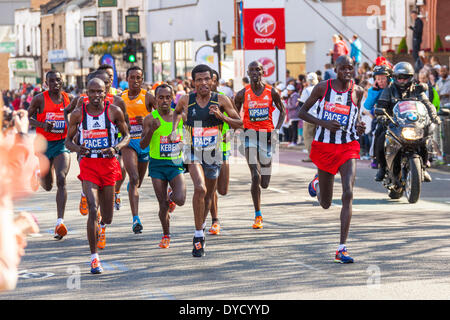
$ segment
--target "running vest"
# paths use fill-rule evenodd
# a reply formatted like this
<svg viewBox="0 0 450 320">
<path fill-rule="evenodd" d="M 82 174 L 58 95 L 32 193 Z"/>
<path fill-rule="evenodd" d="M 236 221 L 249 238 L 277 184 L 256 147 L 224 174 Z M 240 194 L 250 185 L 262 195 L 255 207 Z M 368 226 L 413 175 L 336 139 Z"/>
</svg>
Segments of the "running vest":
<svg viewBox="0 0 450 320">
<path fill-rule="evenodd" d="M 177 133 L 177 140 L 174 142 L 169 142 L 168 137 L 172 131 L 172 122 L 166 122 L 161 116 L 157 110 L 153 110 L 152 115 L 155 119 L 159 119 L 161 125 L 154 132 L 151 139 L 150 144 L 150 157 L 154 159 L 167 160 L 178 159 L 182 157 L 182 144 L 181 142 L 183 138 L 183 121 L 181 118 L 176 131 Z"/>
<path fill-rule="evenodd" d="M 337 120 L 341 125 L 341 129 L 333 133 L 326 129 L 320 126 L 317 128 L 314 140 L 325 143 L 340 144 L 347 143 L 358 139 L 357 132 L 355 126 L 357 120 L 358 108 L 353 102 L 352 98 L 352 94 L 354 86 L 353 80 L 350 87 L 351 88 L 344 92 L 339 92 L 333 89 L 331 83 L 331 79 L 327 81 L 327 88 L 325 93 L 317 108 L 317 114 L 319 119 L 330 121 L 331 120 Z"/>
<path fill-rule="evenodd" d="M 247 85 L 245 88 L 243 111 L 244 112 L 243 125 L 245 129 L 252 129 L 258 131 L 266 131 L 271 132 L 274 128 L 272 120 L 272 115 L 275 108 L 273 105 L 272 95 L 271 94 L 272 88 L 269 84 L 265 84 L 265 88 L 260 96 L 256 95 L 251 88 L 251 85 Z"/>
<path fill-rule="evenodd" d="M 185 125 L 186 133 L 185 142 L 187 145 L 191 145 L 191 151 L 196 150 L 209 151 L 219 149 L 222 141 L 222 135 L 223 121 L 216 118 L 215 115 L 209 113 L 210 106 L 215 104 L 219 105 L 217 92 L 211 92 L 211 96 L 207 105 L 203 108 L 198 105 L 196 101 L 196 93 L 190 93 L 189 98 L 187 118 Z"/>
<path fill-rule="evenodd" d="M 36 120 L 40 122 L 53 122 L 54 124 L 53 128 L 51 132 L 47 132 L 42 128 L 37 127 L 36 132 L 44 136 L 47 141 L 53 141 L 62 140 L 66 138 L 67 134 L 67 127 L 66 123 L 64 119 L 64 108 L 70 104 L 70 100 L 68 94 L 64 92 L 61 92 L 63 102 L 59 104 L 55 104 L 51 99 L 48 91 L 43 92 L 44 100 L 44 109 L 42 113 L 37 113 Z"/>
<path fill-rule="evenodd" d="M 130 133 L 131 139 L 140 139 L 142 134 L 142 130 L 143 130 L 142 126 L 137 123 L 136 117 L 140 116 L 144 118 L 150 113 L 146 108 L 145 99 L 147 91 L 143 89 L 141 89 L 140 93 L 135 99 L 131 100 L 128 95 L 129 89 L 124 91 L 121 96 L 124 101 L 127 108 L 127 111 L 131 128 L 130 129 Z"/>
<path fill-rule="evenodd" d="M 87 111 L 87 104 L 83 103 L 82 110 L 82 120 L 78 127 L 80 139 L 80 144 L 91 150 L 89 154 L 84 157 L 93 158 L 102 158 L 104 157 L 100 150 L 116 146 L 117 145 L 116 132 L 116 127 L 109 118 L 108 114 L 111 103 L 109 101 L 105 101 L 105 105 L 102 113 L 96 116 L 90 115 Z"/>
</svg>

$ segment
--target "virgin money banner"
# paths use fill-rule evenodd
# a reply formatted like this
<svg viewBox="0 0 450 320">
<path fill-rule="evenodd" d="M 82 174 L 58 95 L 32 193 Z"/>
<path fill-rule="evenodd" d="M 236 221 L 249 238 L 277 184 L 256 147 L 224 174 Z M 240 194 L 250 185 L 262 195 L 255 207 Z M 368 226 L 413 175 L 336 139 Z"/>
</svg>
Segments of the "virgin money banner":
<svg viewBox="0 0 450 320">
<path fill-rule="evenodd" d="M 276 46 L 280 49 L 285 49 L 285 12 L 284 8 L 244 8 L 243 12 L 244 22 L 244 50 L 258 50 L 275 49 Z"/>
</svg>

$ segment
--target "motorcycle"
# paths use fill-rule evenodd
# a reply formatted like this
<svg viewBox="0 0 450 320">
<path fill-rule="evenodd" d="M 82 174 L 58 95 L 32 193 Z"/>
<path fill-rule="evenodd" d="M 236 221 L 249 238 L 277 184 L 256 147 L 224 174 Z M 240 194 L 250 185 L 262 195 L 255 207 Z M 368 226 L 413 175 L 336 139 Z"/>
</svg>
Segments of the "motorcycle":
<svg viewBox="0 0 450 320">
<path fill-rule="evenodd" d="M 393 107 L 393 117 L 389 116 L 383 108 L 375 108 L 375 114 L 380 117 L 387 125 L 385 142 L 386 172 L 383 182 L 384 187 L 389 190 L 389 197 L 392 199 L 398 199 L 405 195 L 409 203 L 416 203 L 419 199 L 421 191 L 421 187 L 424 177 L 425 167 L 428 161 L 429 147 L 432 143 L 430 134 L 432 129 L 432 123 L 424 104 L 419 101 L 408 100 L 406 101 L 400 101 Z"/>
</svg>

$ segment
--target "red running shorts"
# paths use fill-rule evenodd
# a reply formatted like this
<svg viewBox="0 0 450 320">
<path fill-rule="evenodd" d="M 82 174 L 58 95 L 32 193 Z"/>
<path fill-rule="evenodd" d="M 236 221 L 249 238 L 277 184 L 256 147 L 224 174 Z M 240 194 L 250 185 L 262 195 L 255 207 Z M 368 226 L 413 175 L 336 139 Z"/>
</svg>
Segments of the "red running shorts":
<svg viewBox="0 0 450 320">
<path fill-rule="evenodd" d="M 122 175 L 120 166 L 119 162 L 115 157 L 111 158 L 85 158 L 85 157 L 80 160 L 79 165 L 80 169 L 80 173 L 77 177 L 82 181 L 89 181 L 95 184 L 101 188 L 108 186 L 114 186 L 116 182 L 122 179 Z"/>
<path fill-rule="evenodd" d="M 359 142 L 355 140 L 351 142 L 343 144 L 336 144 L 326 143 L 314 141 L 312 143 L 310 154 L 310 158 L 315 165 L 320 169 L 334 175 L 338 172 L 340 167 L 346 162 L 351 159 L 360 159 L 360 146 Z"/>
</svg>

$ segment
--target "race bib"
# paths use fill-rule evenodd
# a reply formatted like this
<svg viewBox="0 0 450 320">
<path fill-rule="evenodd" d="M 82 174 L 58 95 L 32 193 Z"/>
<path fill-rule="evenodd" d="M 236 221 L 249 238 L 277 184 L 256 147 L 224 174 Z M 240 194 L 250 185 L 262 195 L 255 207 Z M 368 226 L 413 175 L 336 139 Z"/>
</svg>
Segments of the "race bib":
<svg viewBox="0 0 450 320">
<path fill-rule="evenodd" d="M 269 107 L 266 105 L 261 105 L 256 102 L 249 102 L 249 109 L 248 109 L 250 121 L 255 122 L 268 120 L 269 118 Z"/>
<path fill-rule="evenodd" d="M 106 129 L 99 129 L 97 130 L 83 130 L 82 135 L 83 133 L 83 140 L 85 144 L 84 146 L 89 149 L 91 149 L 91 153 L 100 153 L 100 149 L 104 149 L 110 147 L 108 136 L 108 130 Z"/>
<path fill-rule="evenodd" d="M 338 121 L 341 125 L 341 126 L 345 126 L 348 124 L 349 120 L 350 110 L 350 106 L 349 106 L 338 104 L 327 102 L 325 102 L 324 106 L 324 110 L 322 116 L 322 120 L 324 120 L 329 121 L 334 120 Z"/>
<path fill-rule="evenodd" d="M 177 134 L 177 140 L 173 142 L 169 142 L 168 136 L 160 136 L 160 157 L 163 157 L 174 158 L 179 156 L 181 152 L 180 141 L 181 143 L 181 136 Z"/>
<path fill-rule="evenodd" d="M 131 128 L 130 129 L 130 137 L 133 139 L 140 139 L 142 134 L 143 129 L 142 125 L 138 124 L 136 118 L 131 118 L 129 119 Z"/>
<path fill-rule="evenodd" d="M 199 127 L 201 128 L 193 128 L 192 141 L 192 145 L 196 148 L 206 150 L 215 148 L 217 145 L 219 137 L 219 131 L 218 127 L 205 128 Z"/>
<path fill-rule="evenodd" d="M 45 122 L 48 123 L 53 123 L 53 129 L 52 127 L 51 133 L 58 134 L 63 134 L 66 128 L 66 123 L 64 118 L 64 114 L 58 113 L 47 113 Z"/>
</svg>

